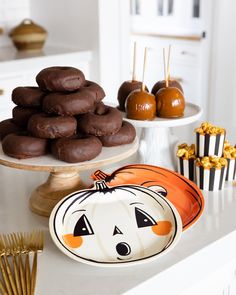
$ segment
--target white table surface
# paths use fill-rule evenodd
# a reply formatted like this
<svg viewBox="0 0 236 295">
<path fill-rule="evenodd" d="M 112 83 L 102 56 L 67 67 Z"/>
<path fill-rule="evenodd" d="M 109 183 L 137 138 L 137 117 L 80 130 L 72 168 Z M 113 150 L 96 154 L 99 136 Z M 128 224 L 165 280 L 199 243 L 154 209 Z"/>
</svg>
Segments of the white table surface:
<svg viewBox="0 0 236 295">
<path fill-rule="evenodd" d="M 236 223 L 236 190 L 232 185 L 228 185 L 226 189 L 219 193 L 205 193 L 206 207 L 202 217 L 196 225 L 183 234 L 179 244 L 169 253 L 153 262 L 137 266 L 113 269 L 89 266 L 72 260 L 60 252 L 51 240 L 48 230 L 48 220 L 31 213 L 28 208 L 28 199 L 32 190 L 47 178 L 47 173 L 26 171 L 0 166 L 0 233 L 7 233 L 41 228 L 45 230 L 46 238 L 44 251 L 39 257 L 37 289 L 37 294 L 57 295 L 64 294 L 72 295 L 77 294 L 100 294 L 104 295 L 123 294 L 169 294 L 176 295 L 206 276 L 213 270 L 232 259 L 231 254 L 236 245 L 231 243 L 236 240 L 235 235 Z M 83 176 L 88 179 L 89 172 Z"/>
</svg>

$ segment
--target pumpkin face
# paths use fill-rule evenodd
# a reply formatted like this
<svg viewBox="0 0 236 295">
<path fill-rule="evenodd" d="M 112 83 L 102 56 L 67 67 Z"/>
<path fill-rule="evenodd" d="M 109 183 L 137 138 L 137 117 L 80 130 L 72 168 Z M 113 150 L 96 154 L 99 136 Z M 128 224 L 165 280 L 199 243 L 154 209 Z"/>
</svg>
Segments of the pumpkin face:
<svg viewBox="0 0 236 295">
<path fill-rule="evenodd" d="M 57 204 L 52 213 L 50 219 L 50 231 L 54 241 L 64 253 L 77 260 L 89 263 L 102 264 L 110 265 L 120 263 L 128 263 L 141 260 L 158 255 L 165 252 L 175 244 L 182 230 L 182 225 L 180 217 L 174 207 L 164 198 L 148 188 L 130 185 L 118 186 L 110 188 L 106 185 L 104 181 L 98 181 L 95 188 L 77 192 L 70 195 Z"/>
<path fill-rule="evenodd" d="M 124 184 L 135 184 L 144 186 L 154 190 L 171 201 L 178 211 L 181 217 L 183 225 L 183 230 L 185 230 L 198 220 L 203 211 L 204 205 L 204 199 L 202 194 L 198 187 L 195 184 L 179 174 L 164 168 L 150 165 L 140 164 L 133 165 L 129 165 L 119 168 L 109 175 L 99 170 L 92 175 L 93 180 L 104 179 L 109 186 L 114 186 Z"/>
</svg>

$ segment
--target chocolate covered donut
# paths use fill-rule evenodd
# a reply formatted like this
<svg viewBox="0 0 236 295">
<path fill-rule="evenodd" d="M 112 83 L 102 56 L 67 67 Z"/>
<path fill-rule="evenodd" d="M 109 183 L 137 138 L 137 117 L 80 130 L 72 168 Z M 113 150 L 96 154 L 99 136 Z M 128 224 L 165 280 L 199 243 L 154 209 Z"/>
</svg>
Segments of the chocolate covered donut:
<svg viewBox="0 0 236 295">
<path fill-rule="evenodd" d="M 22 159 L 41 156 L 47 153 L 47 140 L 30 136 L 25 132 L 19 133 L 21 132 L 18 133 L 13 133 L 8 135 L 3 139 L 2 144 L 2 148 L 4 153 L 11 157 L 17 158 L 18 159 Z"/>
<path fill-rule="evenodd" d="M 25 108 L 17 106 L 13 108 L 12 113 L 13 118 L 12 121 L 19 126 L 23 127 L 27 127 L 27 124 L 30 117 L 35 114 L 41 112 L 37 109 L 33 108 Z"/>
<path fill-rule="evenodd" d="M 103 146 L 107 147 L 111 147 L 120 145 L 129 144 L 133 142 L 135 138 L 136 134 L 135 128 L 129 122 L 123 121 L 122 126 L 119 131 L 115 134 L 111 135 L 107 135 L 99 137 L 99 138 L 101 141 Z"/>
<path fill-rule="evenodd" d="M 73 93 L 52 93 L 46 96 L 45 97 L 43 103 L 43 110 L 48 113 L 57 114 L 65 116 L 67 115 L 70 116 L 87 113 L 88 112 L 94 109 L 95 101 L 94 94 L 85 88 L 84 87 Z"/>
<path fill-rule="evenodd" d="M 102 87 L 96 83 L 88 80 L 86 80 L 85 83 L 84 88 L 85 88 L 91 92 L 92 92 L 94 96 L 95 102 L 99 102 L 105 97 L 105 93 Z"/>
<path fill-rule="evenodd" d="M 45 93 L 38 87 L 18 87 L 14 89 L 12 93 L 12 101 L 17 105 L 23 107 L 37 108 L 41 106 L 42 98 L 44 97 Z"/>
<path fill-rule="evenodd" d="M 53 66 L 55 67 L 50 67 L 46 68 L 39 72 L 37 76 L 36 77 L 36 81 L 38 84 L 41 90 L 45 91 L 56 92 L 65 92 L 70 91 L 68 92 L 74 91 L 78 89 L 85 84 L 85 78 L 83 72 L 73 67 L 57 66 Z"/>
<path fill-rule="evenodd" d="M 62 138 L 52 141 L 51 146 L 51 150 L 53 155 L 57 158 L 63 161 L 71 163 L 82 162 L 90 160 L 94 158 L 98 155 L 99 155 L 102 149 L 102 145 L 98 138 L 97 137 L 88 135 L 83 137 L 79 136 L 75 136 L 71 138 Z"/>
<path fill-rule="evenodd" d="M 94 109 L 93 112 L 94 113 L 98 115 L 102 115 L 105 114 L 106 110 L 107 110 L 107 106 L 102 102 L 100 102 L 96 104 Z"/>
<path fill-rule="evenodd" d="M 106 107 L 103 114 L 97 114 L 95 109 L 95 113 L 89 113 L 79 116 L 77 122 L 78 126 L 78 130 L 82 132 L 87 134 L 91 134 L 97 136 L 109 135 L 117 133 L 120 129 L 122 125 L 122 116 L 120 112 L 120 111 L 115 108 L 107 106 Z"/>
<path fill-rule="evenodd" d="M 32 115 L 28 122 L 28 126 L 27 128 L 30 133 L 34 136 L 41 138 L 52 138 L 69 137 L 75 134 L 76 132 L 77 122 L 75 118 L 74 117 L 50 116 L 46 115 L 48 114 L 41 113 L 39 114 Z"/>
<path fill-rule="evenodd" d="M 13 119 L 7 119 L 0 122 L 0 138 L 1 140 L 6 136 L 9 134 L 17 132 L 22 131 L 22 128 L 16 125 L 12 120 Z"/>
</svg>

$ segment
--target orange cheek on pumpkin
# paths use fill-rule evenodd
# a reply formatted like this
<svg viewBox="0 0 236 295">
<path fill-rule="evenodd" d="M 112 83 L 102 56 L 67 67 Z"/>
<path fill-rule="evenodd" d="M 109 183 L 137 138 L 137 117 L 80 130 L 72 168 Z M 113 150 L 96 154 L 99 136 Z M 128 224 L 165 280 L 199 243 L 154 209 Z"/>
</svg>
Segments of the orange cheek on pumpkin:
<svg viewBox="0 0 236 295">
<path fill-rule="evenodd" d="M 171 222 L 167 221 L 159 221 L 157 224 L 157 225 L 152 226 L 152 230 L 156 235 L 163 236 L 169 234 L 172 228 L 172 226 Z"/>
<path fill-rule="evenodd" d="M 72 248 L 77 248 L 81 246 L 83 241 L 82 237 L 80 236 L 75 236 L 72 234 L 65 234 L 67 235 L 63 235 L 62 237 L 67 246 L 68 246 Z"/>
</svg>

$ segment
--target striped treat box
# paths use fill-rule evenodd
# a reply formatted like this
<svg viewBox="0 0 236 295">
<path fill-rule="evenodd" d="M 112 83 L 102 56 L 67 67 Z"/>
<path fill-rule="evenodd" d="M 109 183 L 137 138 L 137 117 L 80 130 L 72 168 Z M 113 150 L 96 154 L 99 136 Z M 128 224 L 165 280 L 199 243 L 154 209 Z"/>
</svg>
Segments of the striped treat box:
<svg viewBox="0 0 236 295">
<path fill-rule="evenodd" d="M 197 132 L 196 133 L 196 153 L 198 157 L 209 156 L 214 156 L 221 157 L 223 153 L 224 144 L 225 138 L 225 133 L 223 134 L 218 134 L 214 135 L 210 134 L 205 134 L 203 135 Z"/>
<path fill-rule="evenodd" d="M 226 181 L 233 181 L 235 180 L 236 168 L 236 160 L 234 159 L 227 159 L 228 165 L 227 164 L 226 175 Z"/>
<path fill-rule="evenodd" d="M 216 191 L 221 190 L 224 188 L 226 173 L 227 168 L 224 166 L 219 169 L 213 168 L 207 169 L 202 166 L 197 166 L 196 169 L 196 181 L 197 185 L 201 190 L 210 191 Z"/>
<path fill-rule="evenodd" d="M 224 146 L 224 150 L 223 155 L 226 160 L 228 165 L 227 166 L 226 179 L 227 181 L 231 181 L 235 180 L 236 168 L 236 147 L 231 145 L 228 140 L 225 140 Z"/>
<path fill-rule="evenodd" d="M 186 159 L 182 158 L 184 157 L 179 157 L 177 161 L 178 167 L 178 173 L 179 173 L 187 178 L 192 181 L 196 180 L 195 179 L 195 160 L 194 158 Z"/>
</svg>

